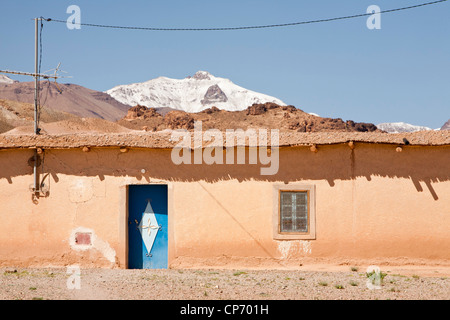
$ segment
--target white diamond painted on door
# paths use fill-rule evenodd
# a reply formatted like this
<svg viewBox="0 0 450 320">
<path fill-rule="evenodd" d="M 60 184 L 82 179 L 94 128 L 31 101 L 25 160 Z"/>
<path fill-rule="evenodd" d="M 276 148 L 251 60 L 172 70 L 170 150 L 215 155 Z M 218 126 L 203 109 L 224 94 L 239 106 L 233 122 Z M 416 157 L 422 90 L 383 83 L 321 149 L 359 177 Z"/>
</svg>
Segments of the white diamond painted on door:
<svg viewBox="0 0 450 320">
<path fill-rule="evenodd" d="M 160 228 L 156 219 L 154 212 L 149 200 L 138 227 L 147 250 L 147 256 L 151 256 L 150 252 L 151 252 L 155 239 Z"/>
</svg>

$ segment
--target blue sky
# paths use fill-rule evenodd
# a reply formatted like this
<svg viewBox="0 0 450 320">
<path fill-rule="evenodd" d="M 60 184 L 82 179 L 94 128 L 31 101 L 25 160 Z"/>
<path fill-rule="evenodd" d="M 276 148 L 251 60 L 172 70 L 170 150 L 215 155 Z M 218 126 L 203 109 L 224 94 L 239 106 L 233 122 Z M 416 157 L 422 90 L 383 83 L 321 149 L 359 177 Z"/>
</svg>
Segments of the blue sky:
<svg viewBox="0 0 450 320">
<path fill-rule="evenodd" d="M 93 89 L 103 91 L 118 85 L 145 81 L 161 76 L 181 79 L 200 70 L 206 70 L 216 76 L 227 78 L 245 88 L 274 96 L 305 111 L 328 117 L 375 123 L 401 121 L 438 129 L 450 118 L 450 2 L 394 13 L 387 13 L 381 16 L 381 30 L 369 30 L 366 26 L 366 17 L 340 21 L 272 29 L 210 32 L 166 32 L 105 29 L 84 26 L 79 30 L 70 30 L 62 23 L 44 23 L 42 71 L 54 68 L 59 62 L 72 78 L 60 81 L 74 83 Z M 364 13 L 370 5 L 377 5 L 384 10 L 424 3 L 428 0 L 344 0 L 340 1 L 328 0 L 301 1 L 297 0 L 229 0 L 225 1 L 203 0 L 133 0 L 125 1 L 103 0 L 89 1 L 1 0 L 0 5 L 0 69 L 34 71 L 34 22 L 30 19 L 41 16 L 65 20 L 70 16 L 66 12 L 68 6 L 74 4 L 80 6 L 82 23 L 151 27 L 221 27 L 286 23 L 335 17 Z M 27 77 L 11 77 L 21 81 L 30 81 Z"/>
</svg>

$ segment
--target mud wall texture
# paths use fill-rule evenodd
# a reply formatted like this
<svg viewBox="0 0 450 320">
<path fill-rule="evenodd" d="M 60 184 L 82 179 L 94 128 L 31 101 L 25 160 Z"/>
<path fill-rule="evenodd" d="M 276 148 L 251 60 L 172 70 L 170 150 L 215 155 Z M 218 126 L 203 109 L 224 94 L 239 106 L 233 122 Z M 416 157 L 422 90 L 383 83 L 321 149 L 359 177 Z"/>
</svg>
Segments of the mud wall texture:
<svg viewBox="0 0 450 320">
<path fill-rule="evenodd" d="M 28 164 L 34 150 L 28 149 L 0 150 L 0 265 L 57 266 L 75 264 L 98 267 L 127 267 L 127 186 L 134 184 L 167 184 L 169 188 L 169 266 L 173 268 L 218 267 L 280 267 L 299 264 L 308 259 L 386 261 L 424 261 L 447 261 L 450 257 L 450 175 L 450 146 L 404 146 L 402 152 L 396 152 L 396 146 L 379 144 L 357 143 L 353 149 L 344 144 L 317 147 L 316 153 L 305 147 L 288 147 L 279 149 L 279 172 L 272 176 L 260 176 L 260 164 L 191 164 L 174 165 L 171 159 L 171 149 L 129 149 L 124 152 L 117 148 L 63 149 L 46 149 L 41 155 L 39 170 L 47 194 L 34 198 L 29 190 L 33 183 L 33 168 Z M 274 236 L 274 210 L 277 206 L 274 188 L 281 185 L 295 189 L 302 185 L 315 187 L 315 239 L 278 240 Z"/>
</svg>

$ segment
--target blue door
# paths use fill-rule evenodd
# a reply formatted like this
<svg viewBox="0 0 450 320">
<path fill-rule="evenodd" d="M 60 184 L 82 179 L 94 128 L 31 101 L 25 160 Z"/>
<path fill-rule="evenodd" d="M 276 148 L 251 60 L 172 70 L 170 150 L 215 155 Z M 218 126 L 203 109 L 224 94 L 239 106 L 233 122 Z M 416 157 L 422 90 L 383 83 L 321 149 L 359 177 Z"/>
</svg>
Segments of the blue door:
<svg viewBox="0 0 450 320">
<path fill-rule="evenodd" d="M 128 204 L 128 267 L 131 269 L 163 269 L 168 267 L 168 192 L 167 185 L 129 185 Z"/>
</svg>

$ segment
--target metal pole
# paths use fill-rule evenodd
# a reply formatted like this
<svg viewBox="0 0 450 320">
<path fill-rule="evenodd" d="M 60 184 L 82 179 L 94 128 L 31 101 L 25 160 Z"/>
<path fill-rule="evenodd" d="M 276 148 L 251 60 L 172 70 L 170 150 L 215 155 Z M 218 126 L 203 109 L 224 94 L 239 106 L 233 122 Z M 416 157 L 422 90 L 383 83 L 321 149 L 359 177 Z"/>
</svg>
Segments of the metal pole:
<svg viewBox="0 0 450 320">
<path fill-rule="evenodd" d="M 38 87 L 38 83 L 39 79 L 38 72 L 38 22 L 39 18 L 36 18 L 35 21 L 35 94 L 34 99 L 35 97 L 34 112 L 34 133 L 39 135 L 37 122 L 38 110 L 38 94 L 39 96 Z"/>
<path fill-rule="evenodd" d="M 39 51 L 39 21 L 43 21 L 43 18 L 35 18 L 35 73 L 22 72 L 18 71 L 0 70 L 0 73 L 4 73 L 11 74 L 31 76 L 35 78 L 34 115 L 34 132 L 35 136 L 40 135 L 40 129 L 38 125 L 39 113 L 38 106 L 39 108 L 39 82 L 41 77 L 45 79 L 55 79 L 55 83 L 58 78 L 57 71 L 59 68 L 59 64 L 53 76 L 45 74 L 39 74 Z M 38 153 L 38 146 L 36 145 L 33 158 L 34 159 L 33 172 L 34 176 L 33 191 L 36 197 L 39 197 L 41 184 L 39 175 L 38 170 L 38 165 L 40 158 L 39 154 L 45 151 L 40 149 Z"/>
<path fill-rule="evenodd" d="M 35 93 L 34 116 L 34 131 L 35 135 L 39 135 L 38 126 L 38 94 L 39 96 L 38 87 L 39 76 L 38 73 L 38 18 L 36 18 L 35 21 Z M 39 193 L 39 176 L 37 171 L 38 163 L 38 158 L 39 156 L 37 150 L 37 145 L 34 151 L 34 165 L 33 169 L 34 177 L 34 192 L 35 194 Z"/>
</svg>

